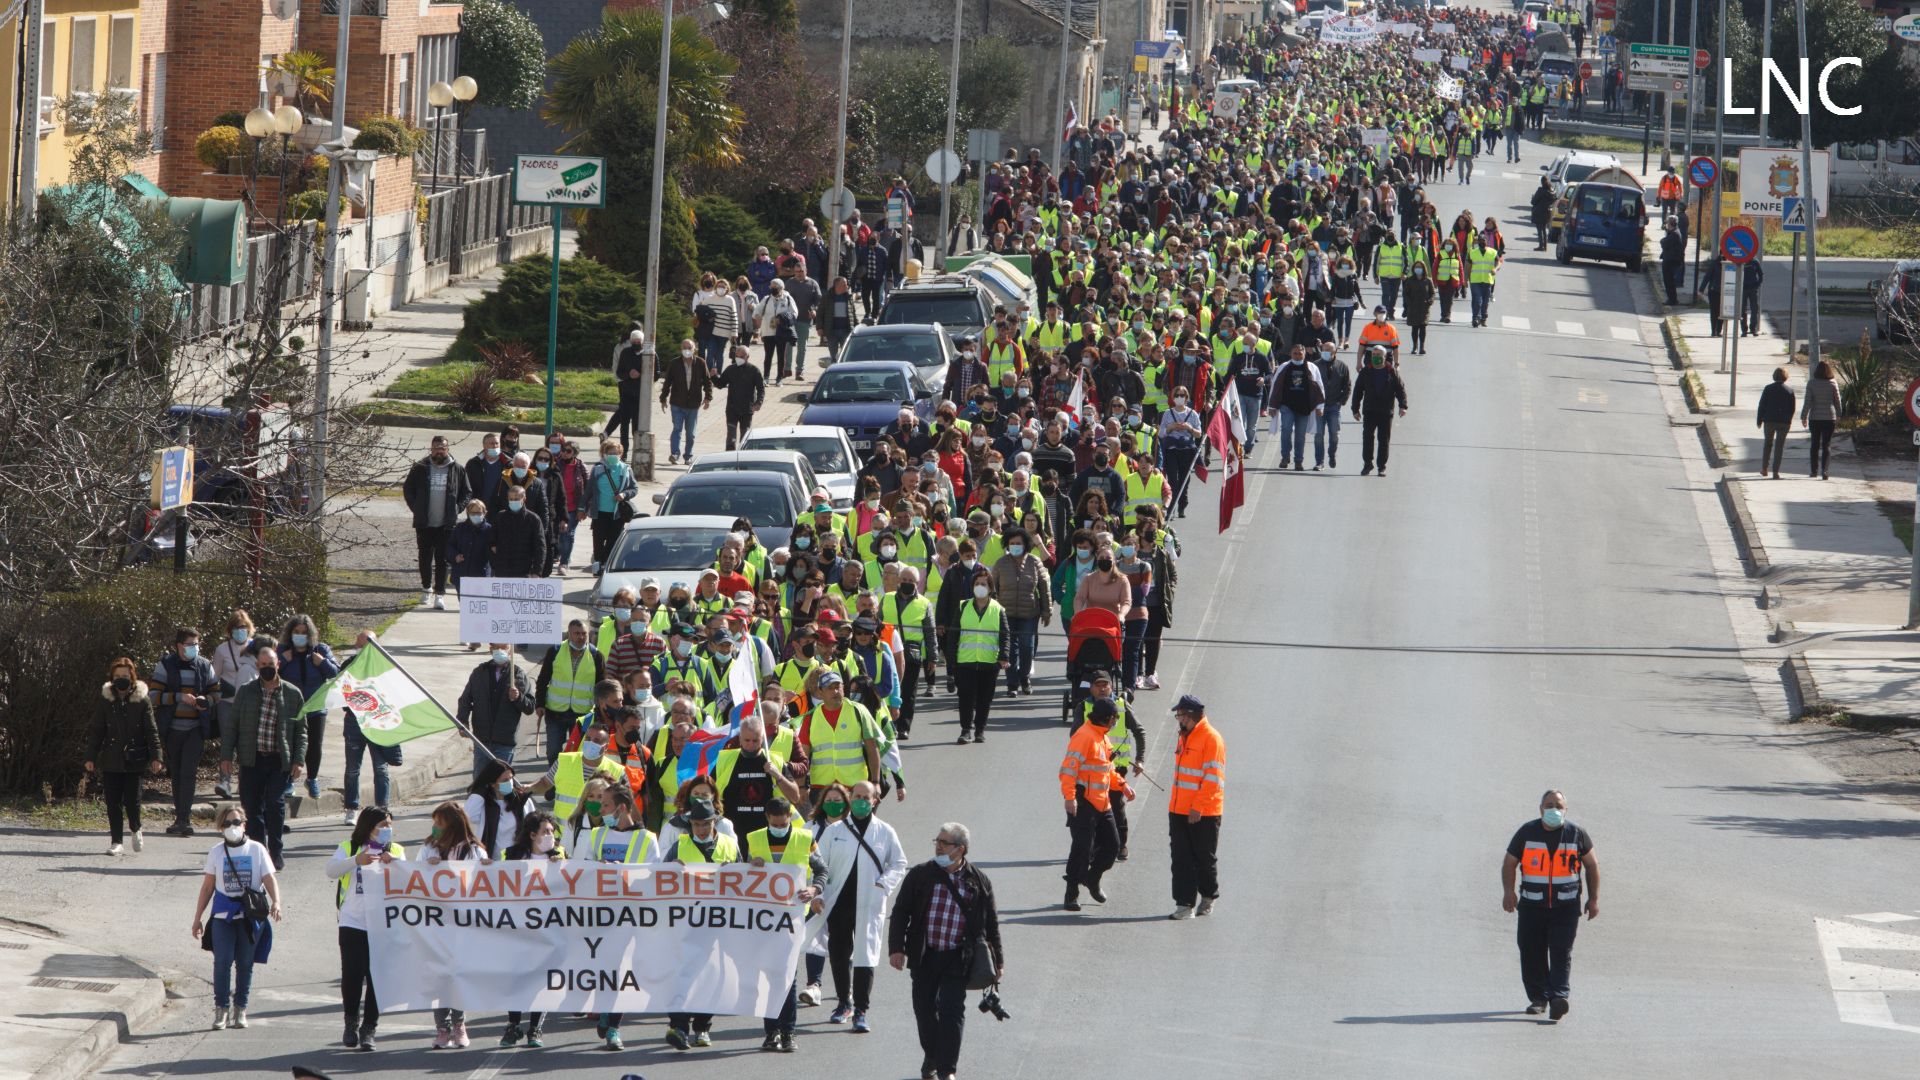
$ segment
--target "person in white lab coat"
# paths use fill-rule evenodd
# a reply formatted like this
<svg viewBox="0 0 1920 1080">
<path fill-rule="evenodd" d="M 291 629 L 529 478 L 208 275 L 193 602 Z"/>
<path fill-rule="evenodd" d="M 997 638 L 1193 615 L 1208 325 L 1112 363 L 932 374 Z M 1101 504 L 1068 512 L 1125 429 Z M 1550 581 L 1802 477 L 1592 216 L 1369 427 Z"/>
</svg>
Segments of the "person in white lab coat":
<svg viewBox="0 0 1920 1080">
<path fill-rule="evenodd" d="M 877 785 L 864 780 L 852 787 L 848 806 L 835 807 L 841 793 L 831 787 L 823 794 L 822 807 L 828 819 L 845 814 L 818 833 L 817 848 L 827 863 L 829 878 L 823 911 L 809 920 L 806 934 L 812 943 L 824 936 L 838 1004 L 829 1021 L 838 1025 L 852 1020 L 853 1030 L 862 1034 L 871 1031 L 867 1016 L 875 967 L 886 954 L 886 922 L 892 899 L 909 866 L 895 829 L 873 814 L 882 799 Z"/>
</svg>

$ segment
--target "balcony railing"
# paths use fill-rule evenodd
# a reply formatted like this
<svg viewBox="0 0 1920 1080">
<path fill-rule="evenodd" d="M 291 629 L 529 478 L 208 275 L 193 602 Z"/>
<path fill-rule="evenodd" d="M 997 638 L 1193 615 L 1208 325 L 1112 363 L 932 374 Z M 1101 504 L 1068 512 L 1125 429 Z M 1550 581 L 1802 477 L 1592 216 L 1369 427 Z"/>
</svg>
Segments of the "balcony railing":
<svg viewBox="0 0 1920 1080">
<path fill-rule="evenodd" d="M 349 14 L 382 17 L 387 16 L 388 0 L 344 0 L 351 5 Z M 327 15 L 339 15 L 342 0 L 321 0 L 321 13 Z"/>
</svg>

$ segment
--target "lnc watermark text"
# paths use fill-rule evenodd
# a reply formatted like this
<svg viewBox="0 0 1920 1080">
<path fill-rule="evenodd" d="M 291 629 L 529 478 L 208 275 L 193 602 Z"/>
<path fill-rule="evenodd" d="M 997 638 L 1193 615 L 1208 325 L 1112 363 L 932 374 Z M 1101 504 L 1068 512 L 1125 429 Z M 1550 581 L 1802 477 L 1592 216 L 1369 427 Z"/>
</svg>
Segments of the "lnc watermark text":
<svg viewBox="0 0 1920 1080">
<path fill-rule="evenodd" d="M 1776 84 L 1793 114 L 1806 116 L 1810 106 L 1809 82 L 1811 71 L 1810 61 L 1804 57 L 1799 60 L 1797 85 L 1790 81 L 1777 62 L 1769 58 L 1763 60 L 1758 107 L 1736 105 L 1734 101 L 1734 65 L 1732 59 L 1723 59 L 1723 96 L 1722 107 L 1726 115 L 1769 115 L 1772 111 L 1772 95 Z M 1862 110 L 1858 105 L 1848 108 L 1836 104 L 1829 95 L 1829 83 L 1835 70 L 1846 65 L 1861 70 L 1864 65 L 1859 57 L 1839 57 L 1828 62 L 1820 71 L 1816 85 L 1818 100 L 1822 108 L 1831 115 L 1850 116 L 1859 114 Z"/>
</svg>

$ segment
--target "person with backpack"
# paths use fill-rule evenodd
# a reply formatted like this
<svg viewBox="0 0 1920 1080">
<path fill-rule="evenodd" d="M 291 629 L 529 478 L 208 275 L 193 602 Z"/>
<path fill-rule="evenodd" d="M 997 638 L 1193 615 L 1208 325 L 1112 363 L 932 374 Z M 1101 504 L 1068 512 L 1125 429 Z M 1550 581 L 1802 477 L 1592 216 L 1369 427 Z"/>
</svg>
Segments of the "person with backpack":
<svg viewBox="0 0 1920 1080">
<path fill-rule="evenodd" d="M 176 630 L 174 646 L 156 663 L 148 679 L 158 730 L 164 741 L 166 769 L 172 781 L 175 820 L 165 831 L 169 836 L 192 837 L 191 816 L 198 770 L 206 739 L 217 736 L 215 702 L 219 680 L 210 662 L 199 655 L 200 636 L 196 628 L 182 627 Z"/>
</svg>

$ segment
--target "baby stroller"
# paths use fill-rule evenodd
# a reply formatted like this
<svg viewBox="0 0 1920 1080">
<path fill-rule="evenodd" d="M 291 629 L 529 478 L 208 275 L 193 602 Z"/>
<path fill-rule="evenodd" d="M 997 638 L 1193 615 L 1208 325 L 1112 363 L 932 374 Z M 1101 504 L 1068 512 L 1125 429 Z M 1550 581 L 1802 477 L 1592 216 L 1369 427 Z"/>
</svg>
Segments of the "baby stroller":
<svg viewBox="0 0 1920 1080">
<path fill-rule="evenodd" d="M 1123 628 L 1117 616 L 1102 608 L 1088 608 L 1073 617 L 1069 625 L 1069 641 L 1067 653 L 1067 673 L 1069 688 L 1063 692 L 1062 723 L 1070 728 L 1077 722 L 1082 705 L 1092 692 L 1090 678 L 1092 672 L 1103 670 L 1113 673 L 1119 670 L 1122 656 Z"/>
</svg>

